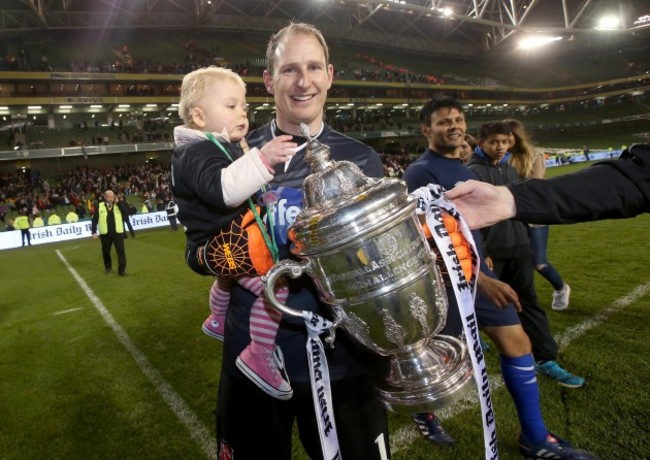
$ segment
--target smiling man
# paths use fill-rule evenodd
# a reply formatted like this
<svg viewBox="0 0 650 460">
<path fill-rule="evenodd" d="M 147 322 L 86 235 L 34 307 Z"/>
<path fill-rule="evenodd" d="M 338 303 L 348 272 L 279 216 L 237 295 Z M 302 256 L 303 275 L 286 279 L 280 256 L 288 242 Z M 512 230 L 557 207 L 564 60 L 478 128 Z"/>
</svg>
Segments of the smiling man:
<svg viewBox="0 0 650 460">
<path fill-rule="evenodd" d="M 272 36 L 267 49 L 267 67 L 263 76 L 266 89 L 275 99 L 276 119 L 249 134 L 247 140 L 251 147 L 259 146 L 283 134 L 290 134 L 298 145 L 295 155 L 287 162 L 276 165 L 270 192 L 265 194 L 264 202 L 274 216 L 273 230 L 281 259 L 291 258 L 287 231 L 302 206 L 303 180 L 313 171 L 304 160 L 307 139 L 301 135 L 300 123 L 307 124 L 311 135 L 330 148 L 332 159 L 354 162 L 367 176 L 382 177 L 383 168 L 380 158 L 372 148 L 337 132 L 324 123 L 323 114 L 327 93 L 332 85 L 333 71 L 326 43 L 320 31 L 310 24 L 296 23 L 287 26 Z M 243 377 L 235 365 L 235 359 L 248 342 L 249 314 L 254 298 L 250 292 L 237 285 L 232 289 L 226 322 L 223 361 L 217 409 L 217 437 L 220 458 L 252 459 L 269 458 L 287 460 L 292 458 L 292 437 L 294 422 L 298 428 L 300 440 L 310 458 L 322 458 L 317 422 L 310 386 L 306 352 L 306 328 L 303 319 L 284 317 L 280 325 L 276 341 L 283 351 L 286 369 L 294 392 L 291 401 L 280 401 L 265 394 Z M 335 348 L 326 350 L 331 382 L 333 411 L 335 415 L 341 457 L 350 459 L 385 460 L 390 458 L 387 421 L 384 408 L 378 401 L 368 375 L 367 363 L 372 360 L 342 332 L 337 334 Z M 329 309 L 318 299 L 316 288 L 310 278 L 304 276 L 298 279 L 287 279 L 290 293 L 286 303 L 292 308 L 312 311 L 329 318 Z"/>
</svg>

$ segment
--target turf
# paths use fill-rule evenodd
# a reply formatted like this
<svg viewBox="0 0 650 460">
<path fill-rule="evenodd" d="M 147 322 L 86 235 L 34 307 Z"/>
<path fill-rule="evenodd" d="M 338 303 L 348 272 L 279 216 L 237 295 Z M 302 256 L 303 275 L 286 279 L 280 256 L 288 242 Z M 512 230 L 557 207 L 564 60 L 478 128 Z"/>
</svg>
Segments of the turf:
<svg viewBox="0 0 650 460">
<path fill-rule="evenodd" d="M 201 333 L 200 327 L 208 312 L 207 299 L 211 279 L 193 274 L 183 263 L 184 235 L 166 228 L 141 232 L 127 240 L 128 277 L 103 274 L 99 242 L 89 239 L 3 251 L 0 272 L 3 287 L 0 306 L 0 459 L 203 459 L 211 452 L 221 344 Z M 549 429 L 605 459 L 650 459 L 650 384 L 648 378 L 650 347 L 647 313 L 650 297 L 649 253 L 650 215 L 635 218 L 551 228 L 549 258 L 572 288 L 571 308 L 563 313 L 550 311 L 551 287 L 538 277 L 538 294 L 549 315 L 554 333 L 562 339 L 561 363 L 589 381 L 583 389 L 566 389 L 540 376 L 544 413 Z M 458 441 L 455 448 L 436 447 L 420 438 L 407 416 L 390 415 L 394 460 L 435 459 L 479 459 L 483 457 L 478 407 L 458 408 L 443 423 Z M 519 458 L 516 443 L 518 428 L 515 410 L 504 388 L 495 384 L 494 397 L 501 459 Z M 490 373 L 499 376 L 495 349 L 487 353 Z M 73 273 L 96 295 L 93 304 Z M 560 174 L 581 166 L 549 169 L 549 175 Z M 297 445 L 294 458 L 306 458 Z M 253 414 L 257 423 L 263 423 L 264 414 Z M 575 327 L 586 325 L 585 330 L 574 334 Z"/>
</svg>

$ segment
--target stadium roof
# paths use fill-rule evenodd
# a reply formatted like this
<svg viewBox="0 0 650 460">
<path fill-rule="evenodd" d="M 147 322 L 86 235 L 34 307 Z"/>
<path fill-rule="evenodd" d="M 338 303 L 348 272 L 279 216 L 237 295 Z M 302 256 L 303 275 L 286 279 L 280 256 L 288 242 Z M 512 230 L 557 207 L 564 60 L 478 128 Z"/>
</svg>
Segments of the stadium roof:
<svg viewBox="0 0 650 460">
<path fill-rule="evenodd" d="M 268 32 L 277 30 L 292 20 L 310 22 L 319 26 L 328 39 L 392 48 L 433 55 L 453 55 L 469 57 L 489 51 L 496 52 L 512 48 L 516 38 L 548 32 L 565 40 L 566 50 L 578 50 L 587 42 L 592 47 L 607 44 L 645 46 L 650 36 L 650 6 L 646 0 L 388 0 L 381 1 L 367 0 L 3 0 L 0 15 L 0 35 L 14 32 L 18 33 L 32 30 L 138 28 L 157 28 L 235 30 Z M 619 30 L 596 30 L 598 22 L 606 14 L 619 16 L 621 23 Z"/>
</svg>

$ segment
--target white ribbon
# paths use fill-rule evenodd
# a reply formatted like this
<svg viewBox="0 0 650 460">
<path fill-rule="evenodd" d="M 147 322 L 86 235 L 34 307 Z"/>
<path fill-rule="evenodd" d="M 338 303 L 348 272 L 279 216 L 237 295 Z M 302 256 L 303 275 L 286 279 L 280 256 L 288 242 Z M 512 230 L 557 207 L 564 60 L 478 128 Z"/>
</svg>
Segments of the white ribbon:
<svg viewBox="0 0 650 460">
<path fill-rule="evenodd" d="M 467 343 L 475 380 L 478 387 L 482 418 L 485 455 L 485 459 L 494 460 L 498 459 L 496 428 L 486 364 L 480 343 L 478 325 L 474 307 L 479 266 L 478 253 L 470 230 L 462 217 L 451 202 L 446 200 L 443 195 L 444 188 L 436 184 L 430 184 L 416 190 L 411 194 L 418 199 L 416 213 L 425 215 L 426 222 L 442 257 L 449 275 L 460 312 L 465 338 Z M 470 245 L 472 253 L 472 280 L 467 280 L 460 264 L 450 237 L 443 222 L 441 212 L 442 208 L 458 221 L 461 232 Z"/>
<path fill-rule="evenodd" d="M 323 454 L 324 460 L 342 460 L 339 445 L 334 416 L 331 391 L 329 371 L 323 345 L 320 336 L 323 332 L 332 330 L 333 323 L 310 311 L 303 310 L 303 315 L 308 333 L 308 338 L 306 347 L 309 365 L 312 394 Z"/>
</svg>

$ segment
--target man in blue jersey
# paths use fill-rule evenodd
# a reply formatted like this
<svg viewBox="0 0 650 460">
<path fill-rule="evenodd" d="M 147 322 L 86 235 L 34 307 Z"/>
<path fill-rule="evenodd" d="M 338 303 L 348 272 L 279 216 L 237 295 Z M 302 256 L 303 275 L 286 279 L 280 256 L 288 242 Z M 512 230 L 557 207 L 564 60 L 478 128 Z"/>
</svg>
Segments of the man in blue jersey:
<svg viewBox="0 0 650 460">
<path fill-rule="evenodd" d="M 493 275 L 483 263 L 478 280 L 478 291 L 475 308 L 480 328 L 493 340 L 499 350 L 503 378 L 516 406 L 522 430 L 519 441 L 520 450 L 527 458 L 538 459 L 547 458 L 585 460 L 595 458 L 586 452 L 571 447 L 569 443 L 552 434 L 546 427 L 541 413 L 539 389 L 536 379 L 530 342 L 520 323 L 513 301 L 517 302 L 517 296 L 511 288 L 495 279 Z M 463 143 L 467 127 L 461 103 L 451 97 L 426 102 L 420 113 L 421 129 L 428 142 L 428 148 L 422 156 L 407 168 L 404 177 L 410 191 L 431 184 L 439 184 L 448 190 L 465 181 L 476 177 L 460 162 L 457 149 Z M 450 303 L 446 327 L 439 333 L 458 336 L 462 330 L 459 312 L 451 286 L 447 285 Z M 481 260 L 481 237 L 478 231 L 473 232 Z M 428 414 L 420 414 L 421 419 Z"/>
<path fill-rule="evenodd" d="M 300 130 L 300 123 L 308 125 L 311 135 L 331 148 L 331 159 L 355 162 L 367 176 L 382 177 L 383 168 L 380 158 L 373 149 L 333 130 L 323 122 L 324 105 L 333 77 L 333 70 L 323 36 L 315 27 L 307 24 L 291 24 L 272 36 L 267 49 L 267 68 L 264 73 L 264 82 L 268 92 L 274 96 L 277 118 L 249 134 L 247 141 L 252 146 L 259 146 L 281 134 L 290 134 L 298 145 L 296 154 L 286 163 L 277 165 L 271 187 L 277 199 L 273 207 L 275 214 L 275 234 L 281 259 L 291 257 L 287 230 L 302 207 L 302 183 L 312 170 L 304 160 L 306 141 Z M 294 391 L 290 401 L 281 401 L 264 394 L 238 371 L 234 361 L 249 341 L 249 315 L 255 296 L 239 286 L 231 290 L 231 299 L 226 320 L 223 360 L 217 407 L 217 436 L 220 458 L 253 459 L 268 458 L 291 459 L 293 424 L 297 423 L 301 442 L 310 458 L 322 458 L 319 436 L 310 387 L 306 350 L 307 333 L 303 319 L 284 317 L 277 335 L 277 343 L 283 351 L 284 363 Z M 373 359 L 341 331 L 337 336 L 334 348 L 325 347 L 331 379 L 332 395 L 341 455 L 345 458 L 387 460 L 390 456 L 386 415 L 382 404 L 376 399 L 368 374 L 367 363 Z M 319 301 L 316 289 L 310 278 L 304 276 L 296 280 L 288 279 L 290 293 L 286 305 L 299 310 L 311 310 L 329 318 L 326 306 Z"/>
</svg>

